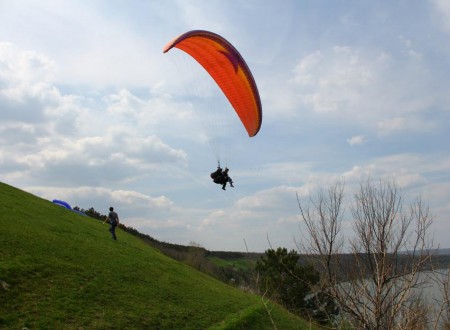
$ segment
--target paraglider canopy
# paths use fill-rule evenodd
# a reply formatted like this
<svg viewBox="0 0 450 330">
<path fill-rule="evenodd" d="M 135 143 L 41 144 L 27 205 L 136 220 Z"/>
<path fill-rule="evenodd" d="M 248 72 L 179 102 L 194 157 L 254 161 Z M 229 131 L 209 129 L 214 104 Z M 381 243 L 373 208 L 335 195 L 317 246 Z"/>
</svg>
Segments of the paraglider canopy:
<svg viewBox="0 0 450 330">
<path fill-rule="evenodd" d="M 245 61 L 233 45 L 219 35 L 208 31 L 198 30 L 195 30 L 184 33 L 167 44 L 162 51 L 165 53 L 175 47 L 187 53 L 197 61 L 209 74 L 221 89 L 236 112 L 250 137 L 255 136 L 260 129 L 262 122 L 262 108 L 259 93 L 255 81 L 251 72 Z"/>
<path fill-rule="evenodd" d="M 54 199 L 52 202 L 57 205 L 64 207 L 70 210 L 72 210 L 72 208 L 69 203 L 66 202 L 61 200 Z"/>
</svg>

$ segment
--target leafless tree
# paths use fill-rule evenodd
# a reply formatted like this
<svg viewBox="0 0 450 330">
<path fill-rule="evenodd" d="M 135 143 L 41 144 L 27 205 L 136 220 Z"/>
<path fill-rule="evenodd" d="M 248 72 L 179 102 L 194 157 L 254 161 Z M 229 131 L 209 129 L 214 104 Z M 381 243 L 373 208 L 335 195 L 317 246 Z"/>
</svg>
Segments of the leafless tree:
<svg viewBox="0 0 450 330">
<path fill-rule="evenodd" d="M 314 258 L 317 266 L 323 275 L 322 289 L 335 300 L 346 320 L 358 329 L 423 329 L 429 322 L 419 290 L 424 283 L 419 274 L 429 264 L 432 241 L 428 234 L 432 219 L 429 209 L 419 198 L 405 207 L 401 192 L 394 182 L 384 181 L 374 182 L 369 179 L 361 181 L 353 196 L 348 214 L 344 208 L 344 183 L 337 182 L 325 191 L 321 190 L 306 203 L 302 203 L 297 195 L 303 227 L 302 243 L 298 244 L 299 249 Z M 351 215 L 354 235 L 350 238 L 344 237 L 342 230 L 343 219 L 346 214 Z"/>
</svg>

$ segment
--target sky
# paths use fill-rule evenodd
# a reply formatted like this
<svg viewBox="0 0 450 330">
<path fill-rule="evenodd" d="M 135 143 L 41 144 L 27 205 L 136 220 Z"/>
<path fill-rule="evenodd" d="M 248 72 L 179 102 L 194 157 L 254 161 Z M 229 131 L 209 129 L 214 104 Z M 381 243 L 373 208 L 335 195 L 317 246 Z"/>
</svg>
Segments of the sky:
<svg viewBox="0 0 450 330">
<path fill-rule="evenodd" d="M 297 194 L 303 203 L 319 191 L 339 181 L 345 182 L 345 205 L 349 206 L 358 183 L 365 179 L 393 181 L 400 187 L 406 204 L 418 196 L 429 206 L 433 217 L 432 233 L 436 246 L 450 248 L 450 2 L 446 0 L 337 0 L 274 1 L 270 0 L 158 0 L 150 1 L 0 0 L 0 180 L 48 200 L 59 199 L 84 209 L 93 208 L 105 215 L 113 205 L 123 223 L 161 241 L 186 245 L 195 243 L 209 250 L 262 252 L 271 247 L 294 249 L 301 236 Z M 263 116 L 261 131 L 251 139 L 225 98 L 194 61 L 177 48 L 163 54 L 163 47 L 176 36 L 193 29 L 209 30 L 223 36 L 237 48 L 253 73 L 261 97 Z M 219 161 L 230 170 L 235 186 L 224 191 L 209 178 Z M 351 217 L 344 217 L 342 230 L 351 237 Z"/>
</svg>

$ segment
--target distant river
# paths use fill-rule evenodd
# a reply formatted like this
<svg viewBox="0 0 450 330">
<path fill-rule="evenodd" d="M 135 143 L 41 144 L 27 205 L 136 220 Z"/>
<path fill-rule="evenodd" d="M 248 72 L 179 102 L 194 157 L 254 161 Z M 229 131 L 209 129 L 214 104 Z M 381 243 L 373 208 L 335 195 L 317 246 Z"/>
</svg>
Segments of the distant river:
<svg viewBox="0 0 450 330">
<path fill-rule="evenodd" d="M 438 311 L 441 307 L 446 296 L 448 297 L 450 296 L 450 292 L 445 293 L 442 283 L 446 281 L 448 282 L 450 281 L 449 274 L 449 269 L 441 269 L 434 272 L 428 271 L 421 272 L 419 275 L 419 281 L 423 283 L 419 289 L 413 290 L 412 294 L 417 294 L 418 297 L 422 298 L 424 303 Z M 449 288 L 447 284 L 447 290 Z"/>
<path fill-rule="evenodd" d="M 419 275 L 420 280 L 425 281 L 423 282 L 427 283 L 422 286 L 421 291 L 422 295 L 426 301 L 426 302 L 430 303 L 434 303 L 438 309 L 441 305 L 445 296 L 444 288 L 438 283 L 446 280 L 449 281 L 449 269 L 441 269 L 434 272 L 435 273 L 429 272 L 423 272 Z M 450 295 L 448 291 L 446 296 Z"/>
</svg>

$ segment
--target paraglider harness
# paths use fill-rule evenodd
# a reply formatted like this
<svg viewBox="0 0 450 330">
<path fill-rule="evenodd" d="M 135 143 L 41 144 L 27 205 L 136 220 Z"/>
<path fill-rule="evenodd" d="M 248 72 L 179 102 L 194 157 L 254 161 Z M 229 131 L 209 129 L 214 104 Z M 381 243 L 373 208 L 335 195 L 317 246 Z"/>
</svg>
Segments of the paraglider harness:
<svg viewBox="0 0 450 330">
<path fill-rule="evenodd" d="M 226 166 L 224 171 L 221 167 L 219 162 L 218 161 L 218 166 L 216 171 L 210 174 L 210 176 L 213 180 L 214 183 L 222 185 L 222 189 L 225 190 L 226 185 L 229 181 L 231 187 L 234 187 L 232 179 L 228 176 L 228 169 Z"/>
</svg>

